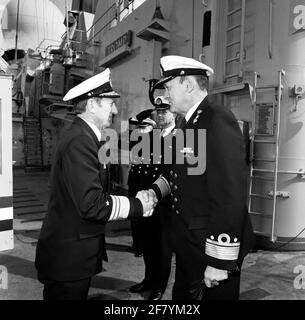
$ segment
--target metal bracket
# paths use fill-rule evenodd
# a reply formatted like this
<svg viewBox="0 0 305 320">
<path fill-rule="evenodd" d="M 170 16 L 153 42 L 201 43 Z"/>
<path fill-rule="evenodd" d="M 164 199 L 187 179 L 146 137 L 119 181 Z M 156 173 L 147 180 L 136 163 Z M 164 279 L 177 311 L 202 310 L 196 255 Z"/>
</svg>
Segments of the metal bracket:
<svg viewBox="0 0 305 320">
<path fill-rule="evenodd" d="M 302 169 L 300 169 L 298 175 L 297 173 L 298 178 L 304 178 L 305 174 L 305 171 Z"/>
<path fill-rule="evenodd" d="M 282 198 L 283 199 L 287 199 L 291 198 L 291 192 L 287 191 L 277 191 L 276 193 L 276 197 Z M 268 196 L 272 197 L 274 196 L 274 192 L 273 191 L 269 191 L 271 192 L 268 192 Z"/>
</svg>

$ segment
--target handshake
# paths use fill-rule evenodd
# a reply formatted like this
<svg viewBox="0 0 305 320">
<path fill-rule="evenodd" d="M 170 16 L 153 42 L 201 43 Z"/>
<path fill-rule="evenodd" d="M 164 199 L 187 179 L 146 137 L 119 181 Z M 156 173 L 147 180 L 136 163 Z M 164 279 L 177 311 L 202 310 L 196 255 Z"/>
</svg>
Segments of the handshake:
<svg viewBox="0 0 305 320">
<path fill-rule="evenodd" d="M 141 202 L 143 207 L 143 217 L 150 217 L 153 213 L 154 209 L 156 206 L 158 202 L 157 196 L 156 196 L 155 192 L 151 189 L 147 190 L 143 190 L 138 192 L 136 196 Z"/>
</svg>

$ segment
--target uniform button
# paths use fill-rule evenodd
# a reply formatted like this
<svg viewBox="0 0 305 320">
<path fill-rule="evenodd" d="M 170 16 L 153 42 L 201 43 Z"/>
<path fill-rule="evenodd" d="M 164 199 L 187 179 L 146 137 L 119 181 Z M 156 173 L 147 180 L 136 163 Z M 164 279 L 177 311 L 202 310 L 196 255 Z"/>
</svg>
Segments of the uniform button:
<svg viewBox="0 0 305 320">
<path fill-rule="evenodd" d="M 173 187 L 173 182 L 170 182 L 170 186 Z"/>
<path fill-rule="evenodd" d="M 173 175 L 173 171 L 170 171 L 170 175 Z"/>
<path fill-rule="evenodd" d="M 176 178 L 179 176 L 176 174 L 173 176 Z"/>
<path fill-rule="evenodd" d="M 174 195 L 172 192 L 171 194 L 172 198 Z"/>
<path fill-rule="evenodd" d="M 174 200 L 175 203 L 178 203 L 178 199 L 176 197 Z"/>
<path fill-rule="evenodd" d="M 138 174 L 142 173 L 140 172 L 142 171 L 138 171 Z"/>
<path fill-rule="evenodd" d="M 157 177 L 155 176 L 157 175 L 153 175 L 153 178 Z"/>
<path fill-rule="evenodd" d="M 146 174 L 149 172 L 145 171 L 145 175 Z"/>
<path fill-rule="evenodd" d="M 149 168 L 149 165 L 147 165 L 147 168 Z"/>
<path fill-rule="evenodd" d="M 178 186 L 175 185 L 174 188 L 176 190 L 178 190 Z"/>
<path fill-rule="evenodd" d="M 172 205 L 172 209 L 175 209 L 175 205 Z"/>
<path fill-rule="evenodd" d="M 155 169 L 155 171 L 158 171 L 159 170 L 157 166 Z"/>
<path fill-rule="evenodd" d="M 176 213 L 178 216 L 180 213 L 180 211 L 177 210 Z"/>
</svg>

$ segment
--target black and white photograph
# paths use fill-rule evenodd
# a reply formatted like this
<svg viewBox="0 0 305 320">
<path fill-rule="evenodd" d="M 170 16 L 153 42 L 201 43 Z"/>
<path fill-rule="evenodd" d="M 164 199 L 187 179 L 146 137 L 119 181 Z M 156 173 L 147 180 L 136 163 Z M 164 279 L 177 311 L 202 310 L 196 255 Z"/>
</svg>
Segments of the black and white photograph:
<svg viewBox="0 0 305 320">
<path fill-rule="evenodd" d="M 102 301 L 101 316 L 137 317 L 190 315 L 201 317 L 208 301 L 256 301 L 305 300 L 305 71 L 305 0 L 0 0 L 0 300 Z"/>
</svg>

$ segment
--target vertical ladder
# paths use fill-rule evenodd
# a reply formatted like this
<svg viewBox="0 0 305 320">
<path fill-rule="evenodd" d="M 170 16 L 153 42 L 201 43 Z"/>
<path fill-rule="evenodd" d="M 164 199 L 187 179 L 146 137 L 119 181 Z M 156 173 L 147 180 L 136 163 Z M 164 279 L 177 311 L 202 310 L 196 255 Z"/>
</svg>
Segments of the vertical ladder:
<svg viewBox="0 0 305 320">
<path fill-rule="evenodd" d="M 37 118 L 33 117 L 25 117 L 23 122 L 24 138 L 24 153 L 25 167 L 25 171 L 32 169 L 38 169 L 43 170 L 43 151 L 42 144 L 41 123 Z"/>
<path fill-rule="evenodd" d="M 224 80 L 225 82 L 231 79 L 237 79 L 237 83 L 241 81 L 243 77 L 244 50 L 245 34 L 245 22 L 246 4 L 246 0 L 239 0 L 237 8 L 236 5 L 236 1 L 232 0 L 227 0 L 227 13 L 226 18 L 227 22 L 226 33 L 225 49 L 224 62 Z"/>
<path fill-rule="evenodd" d="M 248 207 L 250 215 L 259 217 L 262 219 L 271 219 L 271 227 L 270 234 L 263 233 L 255 229 L 256 234 L 262 235 L 270 237 L 271 243 L 276 241 L 275 229 L 277 197 L 282 195 L 278 191 L 277 187 L 278 183 L 279 163 L 279 150 L 281 109 L 281 105 L 283 88 L 282 79 L 285 73 L 282 69 L 278 74 L 278 84 L 276 85 L 258 87 L 257 84 L 258 75 L 255 73 L 254 87 L 253 94 L 252 121 L 254 130 L 251 133 L 251 166 L 250 179 L 249 202 Z M 273 138 L 269 137 L 268 139 L 262 139 L 260 135 L 256 133 L 256 118 L 258 105 L 257 100 L 257 90 L 275 90 L 277 102 L 273 105 L 277 107 L 276 116 L 276 121 L 274 125 L 275 131 L 273 134 Z M 256 146 L 259 144 L 263 144 L 273 146 L 274 150 L 274 157 L 271 159 L 260 159 L 256 157 Z M 253 183 L 256 180 L 272 181 L 274 187 L 267 194 L 255 193 Z M 272 213 L 258 212 L 253 210 L 254 197 L 262 200 L 263 201 L 272 201 Z M 273 163 L 273 168 L 257 168 L 257 164 Z"/>
</svg>

